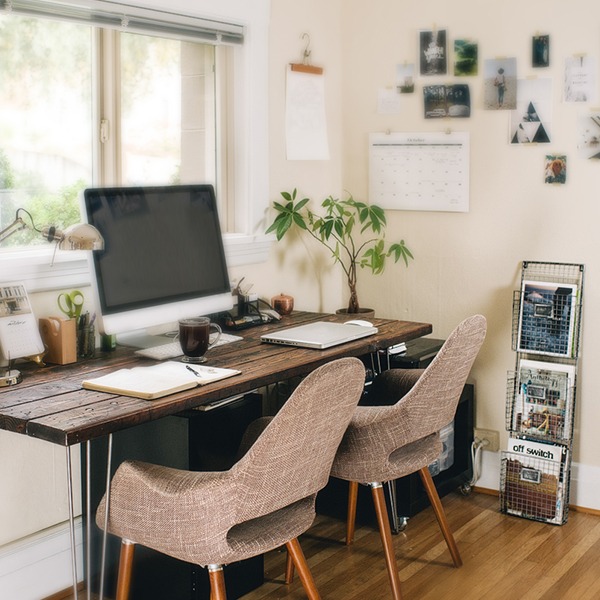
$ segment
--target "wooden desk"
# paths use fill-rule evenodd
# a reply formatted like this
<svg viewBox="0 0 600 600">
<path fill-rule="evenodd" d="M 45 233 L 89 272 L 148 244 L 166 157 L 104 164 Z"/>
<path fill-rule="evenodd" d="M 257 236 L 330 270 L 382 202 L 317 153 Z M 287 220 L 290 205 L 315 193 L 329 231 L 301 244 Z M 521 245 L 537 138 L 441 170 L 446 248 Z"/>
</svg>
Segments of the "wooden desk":
<svg viewBox="0 0 600 600">
<path fill-rule="evenodd" d="M 34 366 L 20 367 L 23 373 L 23 382 L 15 387 L 0 388 L 0 428 L 66 446 L 84 442 L 123 429 L 170 415 L 211 402 L 247 392 L 263 386 L 308 373 L 324 363 L 345 356 L 361 356 L 431 333 L 431 324 L 381 319 L 372 320 L 379 330 L 378 334 L 322 351 L 260 343 L 260 335 L 274 328 L 281 328 L 318 320 L 343 321 L 348 319 L 332 315 L 298 312 L 276 323 L 252 328 L 238 332 L 245 340 L 211 349 L 207 355 L 210 365 L 240 369 L 241 375 L 151 401 L 85 390 L 81 386 L 82 380 L 122 368 L 153 364 L 152 360 L 136 357 L 130 349 L 124 348 L 70 365 L 39 368 Z"/>
<path fill-rule="evenodd" d="M 324 363 L 344 356 L 362 356 L 431 333 L 431 324 L 382 319 L 372 320 L 379 330 L 376 335 L 321 351 L 260 343 L 260 336 L 268 330 L 296 325 L 318 320 L 345 321 L 346 317 L 313 313 L 298 312 L 278 322 L 241 331 L 242 341 L 213 348 L 207 355 L 210 365 L 239 369 L 241 375 L 151 401 L 83 389 L 80 384 L 84 379 L 101 375 L 121 368 L 154 364 L 151 360 L 138 357 L 129 348 L 119 348 L 113 353 L 98 353 L 95 359 L 88 359 L 71 365 L 40 367 L 31 364 L 21 368 L 24 382 L 16 386 L 0 389 L 0 429 L 33 437 L 66 447 L 67 473 L 69 489 L 73 579 L 74 594 L 77 599 L 72 486 L 69 446 L 83 442 L 88 443 L 119 431 L 166 417 L 209 403 L 246 393 L 264 386 L 307 374 Z M 89 504 L 86 513 L 92 514 Z M 110 471 L 110 451 L 108 459 Z"/>
</svg>

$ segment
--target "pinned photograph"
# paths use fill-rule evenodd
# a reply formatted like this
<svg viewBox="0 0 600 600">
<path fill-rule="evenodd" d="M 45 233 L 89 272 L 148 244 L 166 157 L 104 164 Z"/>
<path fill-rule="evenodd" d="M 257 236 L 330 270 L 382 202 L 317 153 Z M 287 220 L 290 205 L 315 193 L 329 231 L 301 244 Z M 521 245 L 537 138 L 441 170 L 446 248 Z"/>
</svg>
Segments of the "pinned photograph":
<svg viewBox="0 0 600 600">
<path fill-rule="evenodd" d="M 397 82 L 396 84 L 398 93 L 413 93 L 415 88 L 415 79 L 414 75 L 415 71 L 415 64 L 407 64 L 405 63 L 401 65 L 397 65 L 396 71 L 397 75 Z"/>
<path fill-rule="evenodd" d="M 453 118 L 466 118 L 470 117 L 471 104 L 470 97 L 469 86 L 465 84 L 456 84 L 454 85 L 440 85 L 424 86 L 423 90 L 424 98 L 424 115 L 425 119 L 450 117 Z"/>
<path fill-rule="evenodd" d="M 600 113 L 579 117 L 578 126 L 579 124 L 578 139 L 578 152 L 580 157 L 588 159 L 600 159 Z"/>
<path fill-rule="evenodd" d="M 447 53 L 446 30 L 424 30 L 419 32 L 419 38 L 420 74 L 425 76 L 434 75 L 445 75 L 447 72 Z"/>
<path fill-rule="evenodd" d="M 548 67 L 550 63 L 550 35 L 538 35 L 532 37 L 532 67 L 537 68 L 541 68 Z"/>
<path fill-rule="evenodd" d="M 545 160 L 545 166 L 544 181 L 548 184 L 565 184 L 567 175 L 567 159 L 566 155 L 546 155 Z"/>
<path fill-rule="evenodd" d="M 596 78 L 597 64 L 595 59 L 585 56 L 574 56 L 565 59 L 565 74 L 564 97 L 564 102 L 595 102 L 597 98 L 596 85 Z"/>
<path fill-rule="evenodd" d="M 516 58 L 507 58 L 505 59 L 489 59 L 484 62 L 484 108 L 490 110 L 515 110 L 517 101 L 517 67 Z"/>
<path fill-rule="evenodd" d="M 469 39 L 456 39 L 454 42 L 454 76 L 476 76 L 478 73 L 478 43 Z"/>
<path fill-rule="evenodd" d="M 552 99 L 551 92 L 551 79 L 538 79 L 528 80 L 518 80 L 517 84 L 518 90 L 518 100 L 516 109 L 511 114 L 511 144 L 550 143 L 551 114 Z"/>
</svg>

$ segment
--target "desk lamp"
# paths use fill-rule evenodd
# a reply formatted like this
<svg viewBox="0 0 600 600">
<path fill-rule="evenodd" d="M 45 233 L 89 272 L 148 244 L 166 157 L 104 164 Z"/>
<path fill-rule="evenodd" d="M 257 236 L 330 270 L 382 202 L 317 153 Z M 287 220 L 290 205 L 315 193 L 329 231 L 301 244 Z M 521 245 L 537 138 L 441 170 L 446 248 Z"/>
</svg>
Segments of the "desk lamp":
<svg viewBox="0 0 600 600">
<path fill-rule="evenodd" d="M 102 250 L 104 246 L 104 241 L 98 230 L 90 224 L 82 223 L 71 225 L 63 231 L 53 226 L 46 226 L 39 230 L 35 225 L 32 216 L 28 211 L 22 208 L 17 208 L 15 219 L 9 226 L 0 231 L 0 244 L 9 237 L 18 231 L 25 229 L 29 227 L 40 234 L 45 239 L 50 242 L 56 242 L 56 248 L 63 250 Z M 10 386 L 21 382 L 22 378 L 19 371 L 11 368 L 11 360 L 9 355 L 8 365 L 4 374 L 0 374 L 0 387 Z M 31 221 L 30 226 L 20 217 L 21 212 L 25 213 Z"/>
<path fill-rule="evenodd" d="M 97 229 L 91 225 L 84 223 L 75 224 L 70 226 L 63 231 L 58 229 L 54 226 L 46 226 L 41 229 L 37 228 L 34 223 L 31 214 L 23 208 L 18 208 L 16 212 L 15 220 L 8 226 L 0 232 L 0 243 L 18 231 L 29 227 L 40 234 L 49 242 L 57 241 L 57 247 L 62 250 L 100 250 L 104 248 L 104 241 L 101 235 Z M 31 225 L 27 224 L 20 215 L 21 212 L 25 213 L 31 221 Z"/>
</svg>

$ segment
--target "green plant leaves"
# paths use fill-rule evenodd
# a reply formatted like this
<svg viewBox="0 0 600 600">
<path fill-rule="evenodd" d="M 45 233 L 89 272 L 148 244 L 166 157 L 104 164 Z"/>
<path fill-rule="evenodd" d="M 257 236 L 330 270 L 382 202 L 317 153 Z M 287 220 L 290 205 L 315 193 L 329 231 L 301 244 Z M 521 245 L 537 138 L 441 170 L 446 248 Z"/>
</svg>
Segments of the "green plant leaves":
<svg viewBox="0 0 600 600">
<path fill-rule="evenodd" d="M 403 240 L 392 244 L 386 249 L 385 236 L 386 218 L 384 208 L 355 200 L 351 195 L 346 200 L 340 200 L 330 196 L 322 200 L 321 207 L 324 211 L 323 217 L 314 213 L 308 208 L 309 198 L 304 198 L 296 202 L 297 188 L 291 192 L 285 191 L 280 193 L 286 203 L 274 202 L 273 207 L 278 214 L 265 233 L 275 233 L 279 241 L 293 225 L 306 231 L 321 243 L 330 251 L 335 262 L 339 262 L 347 276 L 355 273 L 356 267 L 367 268 L 375 275 L 383 272 L 388 256 L 397 263 L 401 258 L 407 267 L 410 260 L 415 258 Z M 357 222 L 361 226 L 359 238 L 355 239 L 354 232 Z M 363 236 L 365 232 L 372 232 L 375 237 Z"/>
</svg>

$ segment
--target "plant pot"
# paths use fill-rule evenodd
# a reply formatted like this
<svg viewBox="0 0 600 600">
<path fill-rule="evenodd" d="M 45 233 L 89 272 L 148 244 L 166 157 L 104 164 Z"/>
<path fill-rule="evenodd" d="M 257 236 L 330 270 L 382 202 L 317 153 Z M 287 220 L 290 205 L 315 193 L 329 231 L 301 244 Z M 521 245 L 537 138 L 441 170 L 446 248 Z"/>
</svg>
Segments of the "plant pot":
<svg viewBox="0 0 600 600">
<path fill-rule="evenodd" d="M 345 316 L 349 319 L 372 319 L 375 317 L 375 313 L 374 309 L 368 308 L 360 308 L 358 312 L 353 313 L 349 313 L 347 308 L 345 308 L 336 310 L 336 314 Z"/>
</svg>

